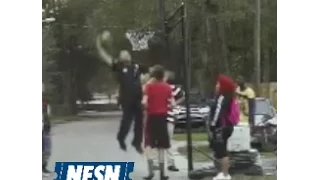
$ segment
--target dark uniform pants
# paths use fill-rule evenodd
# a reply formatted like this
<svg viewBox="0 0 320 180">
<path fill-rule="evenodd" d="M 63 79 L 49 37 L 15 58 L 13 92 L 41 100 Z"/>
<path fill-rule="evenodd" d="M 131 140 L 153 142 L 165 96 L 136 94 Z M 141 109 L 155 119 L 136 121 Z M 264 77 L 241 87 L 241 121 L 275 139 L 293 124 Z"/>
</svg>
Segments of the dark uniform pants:
<svg viewBox="0 0 320 180">
<path fill-rule="evenodd" d="M 123 112 L 119 130 L 118 135 L 118 139 L 124 141 L 130 129 L 133 120 L 134 122 L 134 138 L 132 142 L 132 144 L 137 145 L 141 145 L 142 141 L 143 133 L 142 114 L 142 110 L 141 101 L 137 101 L 133 103 L 123 103 L 122 106 L 122 112 Z"/>
</svg>

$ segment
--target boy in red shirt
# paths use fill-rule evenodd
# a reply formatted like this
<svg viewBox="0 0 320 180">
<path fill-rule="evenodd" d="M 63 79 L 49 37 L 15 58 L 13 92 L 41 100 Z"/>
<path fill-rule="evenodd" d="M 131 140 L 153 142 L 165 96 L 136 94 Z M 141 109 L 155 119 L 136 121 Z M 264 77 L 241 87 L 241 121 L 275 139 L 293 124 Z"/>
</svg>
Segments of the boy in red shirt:
<svg viewBox="0 0 320 180">
<path fill-rule="evenodd" d="M 154 81 L 146 85 L 145 89 L 145 93 L 143 99 L 143 103 L 147 110 L 147 114 L 148 118 L 146 123 L 149 128 L 147 128 L 146 136 L 150 137 L 149 138 L 149 144 L 151 148 L 155 148 L 158 150 L 159 154 L 160 180 L 167 180 L 169 177 L 164 175 L 164 157 L 166 149 L 170 148 L 170 142 L 167 127 L 167 113 L 170 107 L 174 106 L 174 100 L 172 96 L 172 90 L 169 85 L 163 80 L 164 76 L 164 68 L 158 64 L 154 68 L 153 75 L 155 79 Z M 154 177 L 152 163 L 152 159 L 148 159 L 149 175 L 143 179 L 150 180 Z"/>
</svg>

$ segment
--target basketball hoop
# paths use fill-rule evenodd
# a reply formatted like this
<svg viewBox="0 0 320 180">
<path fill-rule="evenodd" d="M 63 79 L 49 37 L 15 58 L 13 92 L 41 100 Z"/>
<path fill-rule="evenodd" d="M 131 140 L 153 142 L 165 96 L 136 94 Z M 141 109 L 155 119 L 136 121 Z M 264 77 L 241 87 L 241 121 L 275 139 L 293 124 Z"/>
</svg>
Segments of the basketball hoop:
<svg viewBox="0 0 320 180">
<path fill-rule="evenodd" d="M 137 51 L 148 50 L 149 48 L 148 41 L 154 36 L 155 32 L 153 31 L 129 31 L 125 33 L 126 37 L 130 42 L 131 46 L 132 44 L 132 49 L 133 51 Z"/>
</svg>

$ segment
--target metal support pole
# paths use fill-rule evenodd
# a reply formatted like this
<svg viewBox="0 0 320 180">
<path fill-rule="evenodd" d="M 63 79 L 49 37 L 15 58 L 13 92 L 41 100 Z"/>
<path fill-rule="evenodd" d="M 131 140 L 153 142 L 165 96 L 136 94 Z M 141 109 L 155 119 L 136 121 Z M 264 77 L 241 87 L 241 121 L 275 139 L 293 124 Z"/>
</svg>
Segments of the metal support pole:
<svg viewBox="0 0 320 180">
<path fill-rule="evenodd" d="M 177 15 L 180 16 L 183 10 L 183 3 L 181 3 L 181 5 L 175 10 L 166 17 L 165 20 L 164 24 L 165 26 L 165 30 L 166 46 L 167 52 L 169 57 L 171 57 L 170 45 L 169 40 L 169 34 L 173 31 L 171 30 L 175 29 L 178 24 L 183 23 L 183 17 L 180 17 L 180 18 L 172 27 L 171 23 Z M 179 67 L 180 68 L 176 69 L 176 72 L 178 72 L 178 79 L 181 79 L 181 75 L 180 73 L 184 71 Z M 183 46 L 182 49 L 183 51 Z"/>
<path fill-rule="evenodd" d="M 175 24 L 174 24 L 166 29 L 167 33 L 171 33 L 173 29 L 174 30 L 179 24 L 183 23 L 184 17 L 180 17 L 182 18 L 178 18 L 180 19 L 176 21 Z"/>
<path fill-rule="evenodd" d="M 184 4 L 182 3 L 179 7 L 168 16 L 168 18 L 166 18 L 166 22 L 171 21 L 179 11 L 183 11 L 183 8 Z"/>
<path fill-rule="evenodd" d="M 190 88 L 190 65 L 188 55 L 189 55 L 188 50 L 188 31 L 187 16 L 186 5 L 183 1 L 183 9 L 181 12 L 181 16 L 183 17 L 182 28 L 183 48 L 184 69 L 185 83 L 184 81 L 185 89 L 186 112 L 187 128 L 187 141 L 188 161 L 188 170 L 189 172 L 193 170 L 193 166 L 192 147 L 191 128 L 190 108 L 189 100 Z"/>
<path fill-rule="evenodd" d="M 169 24 L 170 20 L 171 22 L 180 10 L 181 13 L 182 9 L 182 5 L 183 7 L 182 3 L 176 10 L 166 17 L 164 19 L 164 34 L 166 43 L 165 46 L 168 57 L 169 58 L 171 58 L 170 44 L 169 41 L 169 35 L 176 26 L 180 23 L 182 23 L 182 21 L 180 18 L 178 22 L 177 21 L 173 27 Z M 164 3 L 163 6 L 165 5 Z"/>
<path fill-rule="evenodd" d="M 189 172 L 193 170 L 193 163 L 192 148 L 191 127 L 192 124 L 190 116 L 190 106 L 189 102 L 190 86 L 190 62 L 188 56 L 189 58 L 189 47 L 188 42 L 189 44 L 187 13 L 187 9 L 186 5 L 183 1 L 182 3 L 166 20 L 164 24 L 165 26 L 165 32 L 166 38 L 171 31 L 171 30 L 175 28 L 178 23 L 180 22 L 181 23 L 181 27 L 183 43 L 183 67 L 184 80 L 185 94 L 186 108 L 187 130 L 187 141 L 188 161 L 188 170 Z M 169 23 L 180 10 L 180 17 L 178 21 L 174 25 L 174 27 L 170 27 Z"/>
</svg>

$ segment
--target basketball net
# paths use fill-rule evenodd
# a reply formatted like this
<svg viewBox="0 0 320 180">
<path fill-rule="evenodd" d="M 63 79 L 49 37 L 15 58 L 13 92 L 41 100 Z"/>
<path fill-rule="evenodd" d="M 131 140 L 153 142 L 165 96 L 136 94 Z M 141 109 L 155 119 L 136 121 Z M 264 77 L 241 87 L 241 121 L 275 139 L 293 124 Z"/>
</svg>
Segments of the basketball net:
<svg viewBox="0 0 320 180">
<path fill-rule="evenodd" d="M 132 49 L 133 51 L 137 51 L 148 50 L 149 48 L 148 41 L 154 36 L 155 32 L 151 31 L 143 31 L 145 32 L 137 31 L 129 31 L 125 33 L 126 37 L 130 42 L 131 46 L 132 44 Z"/>
</svg>

